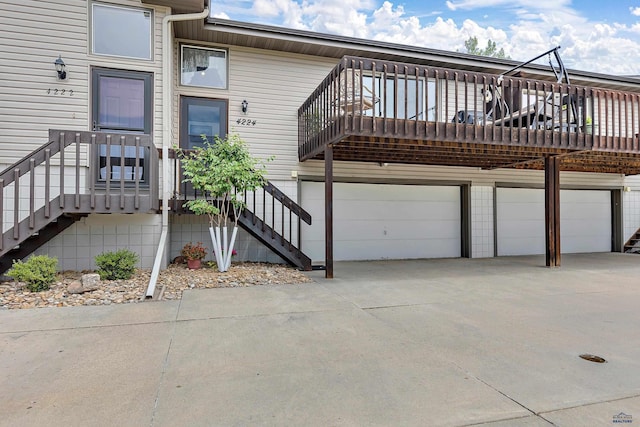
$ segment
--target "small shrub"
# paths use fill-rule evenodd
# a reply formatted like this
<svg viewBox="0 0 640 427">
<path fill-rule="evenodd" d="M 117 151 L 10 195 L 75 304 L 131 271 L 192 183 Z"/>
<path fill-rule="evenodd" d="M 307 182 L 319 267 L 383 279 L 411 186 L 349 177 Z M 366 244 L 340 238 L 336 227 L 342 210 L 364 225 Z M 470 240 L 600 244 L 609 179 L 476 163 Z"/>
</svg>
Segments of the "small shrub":
<svg viewBox="0 0 640 427">
<path fill-rule="evenodd" d="M 46 255 L 31 256 L 26 262 L 18 260 L 14 263 L 11 269 L 7 272 L 7 276 L 11 277 L 18 281 L 26 283 L 28 288 L 31 292 L 36 292 L 48 290 L 50 286 L 56 279 L 56 275 L 58 260 Z"/>
<path fill-rule="evenodd" d="M 113 252 L 107 252 L 100 254 L 95 257 L 95 262 L 98 268 L 97 272 L 102 280 L 123 280 L 130 279 L 135 271 L 136 265 L 138 261 L 138 255 L 130 250 L 124 249 Z"/>
</svg>

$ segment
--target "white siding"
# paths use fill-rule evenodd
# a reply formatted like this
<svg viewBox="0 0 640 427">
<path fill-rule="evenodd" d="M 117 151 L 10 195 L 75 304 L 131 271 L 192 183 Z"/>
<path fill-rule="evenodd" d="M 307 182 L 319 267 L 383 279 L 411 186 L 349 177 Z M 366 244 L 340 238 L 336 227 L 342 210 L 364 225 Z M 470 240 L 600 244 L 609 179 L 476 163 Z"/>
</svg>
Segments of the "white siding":
<svg viewBox="0 0 640 427">
<path fill-rule="evenodd" d="M 161 64 L 162 60 L 161 43 L 161 24 L 166 8 L 154 9 L 154 32 L 155 44 L 153 61 L 130 60 L 111 57 L 102 57 L 90 54 L 88 44 L 89 36 L 88 9 L 90 2 L 83 0 L 25 0 L 8 2 L 0 0 L 0 50 L 3 54 L 3 59 L 0 63 L 0 148 L 0 167 L 13 163 L 47 141 L 48 129 L 90 130 L 90 68 L 97 66 L 154 73 L 155 95 L 154 129 L 161 129 Z M 53 63 L 59 54 L 64 61 L 67 69 L 68 80 L 58 81 Z M 133 6 L 141 6 L 140 0 L 119 0 L 111 3 Z M 156 132 L 156 144 L 160 145 L 159 132 Z"/>
</svg>

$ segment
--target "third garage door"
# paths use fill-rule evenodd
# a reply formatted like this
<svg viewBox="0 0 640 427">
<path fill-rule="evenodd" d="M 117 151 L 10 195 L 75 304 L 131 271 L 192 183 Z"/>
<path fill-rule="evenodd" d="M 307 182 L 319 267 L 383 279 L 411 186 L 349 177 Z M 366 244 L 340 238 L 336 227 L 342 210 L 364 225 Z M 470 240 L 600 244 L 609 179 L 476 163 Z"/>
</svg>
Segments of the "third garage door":
<svg viewBox="0 0 640 427">
<path fill-rule="evenodd" d="M 611 192 L 607 190 L 560 190 L 561 253 L 600 252 L 610 252 L 612 223 L 611 210 Z M 512 255 L 545 254 L 544 189 L 497 188 L 497 241 L 498 255 Z"/>
</svg>

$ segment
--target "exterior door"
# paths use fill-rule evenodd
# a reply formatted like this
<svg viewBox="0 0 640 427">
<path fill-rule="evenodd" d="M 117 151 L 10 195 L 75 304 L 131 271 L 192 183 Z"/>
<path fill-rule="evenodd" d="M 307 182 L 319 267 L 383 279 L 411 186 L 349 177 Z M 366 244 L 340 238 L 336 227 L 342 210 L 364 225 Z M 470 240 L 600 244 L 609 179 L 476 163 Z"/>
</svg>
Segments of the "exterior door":
<svg viewBox="0 0 640 427">
<path fill-rule="evenodd" d="M 105 69 L 94 69 L 92 73 L 93 105 L 92 112 L 93 130 L 106 132 L 151 134 L 152 128 L 152 75 L 147 73 Z M 99 146 L 98 161 L 98 182 L 103 182 L 108 179 L 119 181 L 123 175 L 126 181 L 133 181 L 136 176 L 145 183 L 147 179 L 145 154 L 143 147 L 138 154 L 138 163 L 136 167 L 136 158 L 135 147 L 124 147 L 124 165 L 122 163 L 121 147 L 114 142 L 107 155 L 107 145 Z"/>
<path fill-rule="evenodd" d="M 225 138 L 227 133 L 227 101 L 219 99 L 200 98 L 194 97 L 181 97 L 181 110 L 180 147 L 187 150 L 202 146 L 205 138 L 212 144 L 215 137 Z"/>
<path fill-rule="evenodd" d="M 180 148 L 184 150 L 190 150 L 204 145 L 205 138 L 209 143 L 213 144 L 216 136 L 221 138 L 225 138 L 227 133 L 227 119 L 228 115 L 227 106 L 227 100 L 192 97 L 185 97 L 181 97 L 180 112 Z M 183 182 L 184 178 L 181 172 L 178 192 L 187 198 L 190 198 L 196 193 L 190 183 Z"/>
</svg>

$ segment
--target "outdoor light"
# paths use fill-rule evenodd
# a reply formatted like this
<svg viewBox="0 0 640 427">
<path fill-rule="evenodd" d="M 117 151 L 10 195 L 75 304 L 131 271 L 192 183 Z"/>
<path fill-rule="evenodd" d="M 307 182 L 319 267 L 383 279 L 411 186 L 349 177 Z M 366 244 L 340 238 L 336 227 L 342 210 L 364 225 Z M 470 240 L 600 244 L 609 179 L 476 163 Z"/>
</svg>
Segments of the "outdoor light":
<svg viewBox="0 0 640 427">
<path fill-rule="evenodd" d="M 67 76 L 66 70 L 66 66 L 60 55 L 59 54 L 59 58 L 55 60 L 54 64 L 57 74 L 59 80 L 65 80 Z"/>
<path fill-rule="evenodd" d="M 243 100 L 241 104 L 242 113 L 247 114 L 248 107 L 248 103 L 247 100 Z"/>
</svg>

